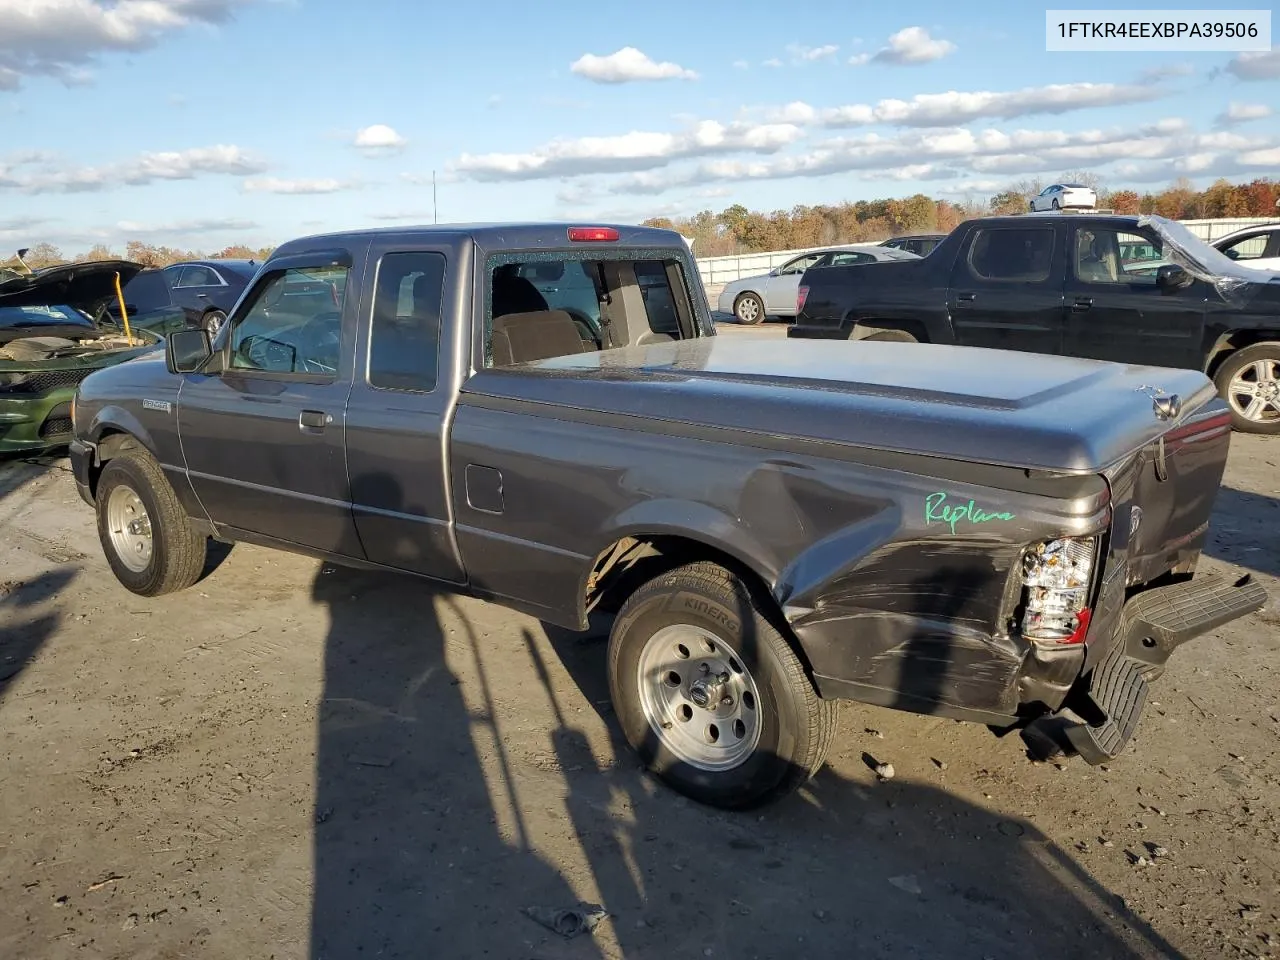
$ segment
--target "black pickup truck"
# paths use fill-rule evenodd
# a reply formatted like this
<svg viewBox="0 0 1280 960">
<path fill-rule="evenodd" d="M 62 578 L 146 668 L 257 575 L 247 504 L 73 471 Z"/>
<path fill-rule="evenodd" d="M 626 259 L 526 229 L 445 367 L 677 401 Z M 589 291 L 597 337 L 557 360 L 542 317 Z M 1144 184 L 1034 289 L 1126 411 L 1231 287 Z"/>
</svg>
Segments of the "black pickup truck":
<svg viewBox="0 0 1280 960">
<path fill-rule="evenodd" d="M 796 323 L 789 331 L 790 337 L 891 340 L 959 344 L 1200 370 L 1212 378 L 1231 408 L 1236 430 L 1280 435 L 1280 277 L 1235 262 L 1176 222 L 1159 217 L 1047 213 L 973 219 L 960 225 L 924 260 L 869 265 L 865 271 L 838 267 L 805 273 L 800 285 Z"/>
<path fill-rule="evenodd" d="M 1147 683 L 1179 643 L 1260 607 L 1265 598 L 1256 583 L 1193 576 L 1230 443 L 1227 411 L 1203 374 L 1052 357 L 1034 371 L 1008 352 L 931 345 L 786 343 L 716 336 L 693 260 L 677 233 L 646 228 L 527 225 L 398 229 L 310 237 L 282 245 L 266 263 L 211 345 L 203 329 L 173 333 L 162 351 L 90 376 L 77 393 L 71 461 L 81 495 L 96 508 L 103 551 L 122 585 L 148 597 L 189 587 L 201 574 L 209 539 L 243 541 L 431 578 L 571 629 L 586 629 L 591 613 L 612 619 L 607 662 L 616 715 L 628 740 L 660 777 L 700 801 L 733 808 L 759 803 L 794 789 L 822 765 L 841 698 L 982 722 L 1099 763 L 1122 750 L 1142 708 Z"/>
</svg>

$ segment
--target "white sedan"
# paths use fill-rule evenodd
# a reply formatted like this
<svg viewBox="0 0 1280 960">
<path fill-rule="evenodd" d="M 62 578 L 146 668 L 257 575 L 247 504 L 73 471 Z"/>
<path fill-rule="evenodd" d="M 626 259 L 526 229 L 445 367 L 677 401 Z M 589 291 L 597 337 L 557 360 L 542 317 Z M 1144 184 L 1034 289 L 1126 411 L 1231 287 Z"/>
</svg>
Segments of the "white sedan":
<svg viewBox="0 0 1280 960">
<path fill-rule="evenodd" d="M 718 299 L 718 312 L 732 313 L 740 324 L 757 325 L 768 316 L 791 318 L 795 316 L 797 295 L 801 278 L 806 270 L 821 267 L 858 265 L 895 260 L 921 259 L 913 253 L 873 244 L 856 244 L 811 251 L 787 261 L 766 274 L 744 278 L 731 282 L 722 289 Z"/>
<path fill-rule="evenodd" d="M 1228 257 L 1243 266 L 1266 271 L 1280 273 L 1280 222 L 1247 227 L 1214 241 L 1212 245 Z"/>
<path fill-rule="evenodd" d="M 1053 184 L 1045 188 L 1035 197 L 1030 200 L 1029 207 L 1032 212 L 1066 209 L 1092 209 L 1096 207 L 1097 201 L 1096 191 L 1085 185 L 1068 183 L 1066 184 Z"/>
</svg>

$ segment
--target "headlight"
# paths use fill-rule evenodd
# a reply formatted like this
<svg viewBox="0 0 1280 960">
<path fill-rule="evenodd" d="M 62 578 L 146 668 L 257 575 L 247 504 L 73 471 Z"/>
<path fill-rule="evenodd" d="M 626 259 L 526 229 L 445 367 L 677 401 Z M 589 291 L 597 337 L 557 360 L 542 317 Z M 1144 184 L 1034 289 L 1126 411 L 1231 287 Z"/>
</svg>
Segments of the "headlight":
<svg viewBox="0 0 1280 960">
<path fill-rule="evenodd" d="M 1024 555 L 1022 581 L 1025 588 L 1025 611 L 1022 623 L 1022 635 L 1029 640 L 1059 644 L 1083 642 L 1091 614 L 1088 604 L 1093 581 L 1097 547 L 1096 537 L 1083 538 L 1067 538 L 1039 544 Z"/>
</svg>

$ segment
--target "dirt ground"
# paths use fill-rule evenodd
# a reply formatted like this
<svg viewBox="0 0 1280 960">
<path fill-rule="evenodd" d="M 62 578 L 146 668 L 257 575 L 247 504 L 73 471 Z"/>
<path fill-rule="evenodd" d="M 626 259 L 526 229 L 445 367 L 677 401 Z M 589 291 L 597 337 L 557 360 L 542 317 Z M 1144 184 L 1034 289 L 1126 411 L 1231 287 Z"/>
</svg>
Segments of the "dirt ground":
<svg viewBox="0 0 1280 960">
<path fill-rule="evenodd" d="M 848 704 L 830 763 L 803 793 L 762 813 L 728 815 L 691 805 L 645 777 L 617 736 L 607 707 L 603 639 L 570 635 L 491 605 L 443 593 L 410 578 L 347 571 L 289 555 L 239 545 L 194 589 L 151 602 L 117 587 L 102 558 L 92 519 L 61 459 L 0 464 L 0 957 L 9 958 L 601 958 L 1217 958 L 1280 956 L 1280 582 L 1280 441 L 1237 436 L 1203 566 L 1257 572 L 1274 597 L 1265 611 L 1182 648 L 1157 686 L 1135 744 L 1109 768 L 1030 763 L 1016 735 L 999 740 L 984 728 Z M 567 941 L 533 922 L 523 908 L 559 908 L 582 900 L 602 904 L 611 914 L 593 933 Z M 895 764 L 896 779 L 878 783 L 863 754 Z"/>
</svg>

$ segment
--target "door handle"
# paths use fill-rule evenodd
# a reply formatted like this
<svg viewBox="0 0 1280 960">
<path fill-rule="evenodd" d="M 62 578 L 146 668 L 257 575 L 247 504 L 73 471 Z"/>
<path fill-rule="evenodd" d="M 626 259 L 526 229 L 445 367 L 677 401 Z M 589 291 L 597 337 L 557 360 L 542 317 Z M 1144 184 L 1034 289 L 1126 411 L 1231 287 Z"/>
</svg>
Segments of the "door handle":
<svg viewBox="0 0 1280 960">
<path fill-rule="evenodd" d="M 1073 302 L 1071 309 L 1074 312 L 1082 312 L 1090 309 L 1093 303 L 1093 298 L 1089 297 L 1077 297 Z"/>
<path fill-rule="evenodd" d="M 304 410 L 299 413 L 299 424 L 300 430 L 317 429 L 321 430 L 327 425 L 333 422 L 332 416 L 320 411 Z"/>
<path fill-rule="evenodd" d="M 962 307 L 972 305 L 976 300 L 976 294 L 972 293 L 964 293 L 957 296 L 957 306 Z"/>
<path fill-rule="evenodd" d="M 208 295 L 203 293 L 198 293 L 196 296 L 201 299 L 208 299 Z"/>
</svg>

